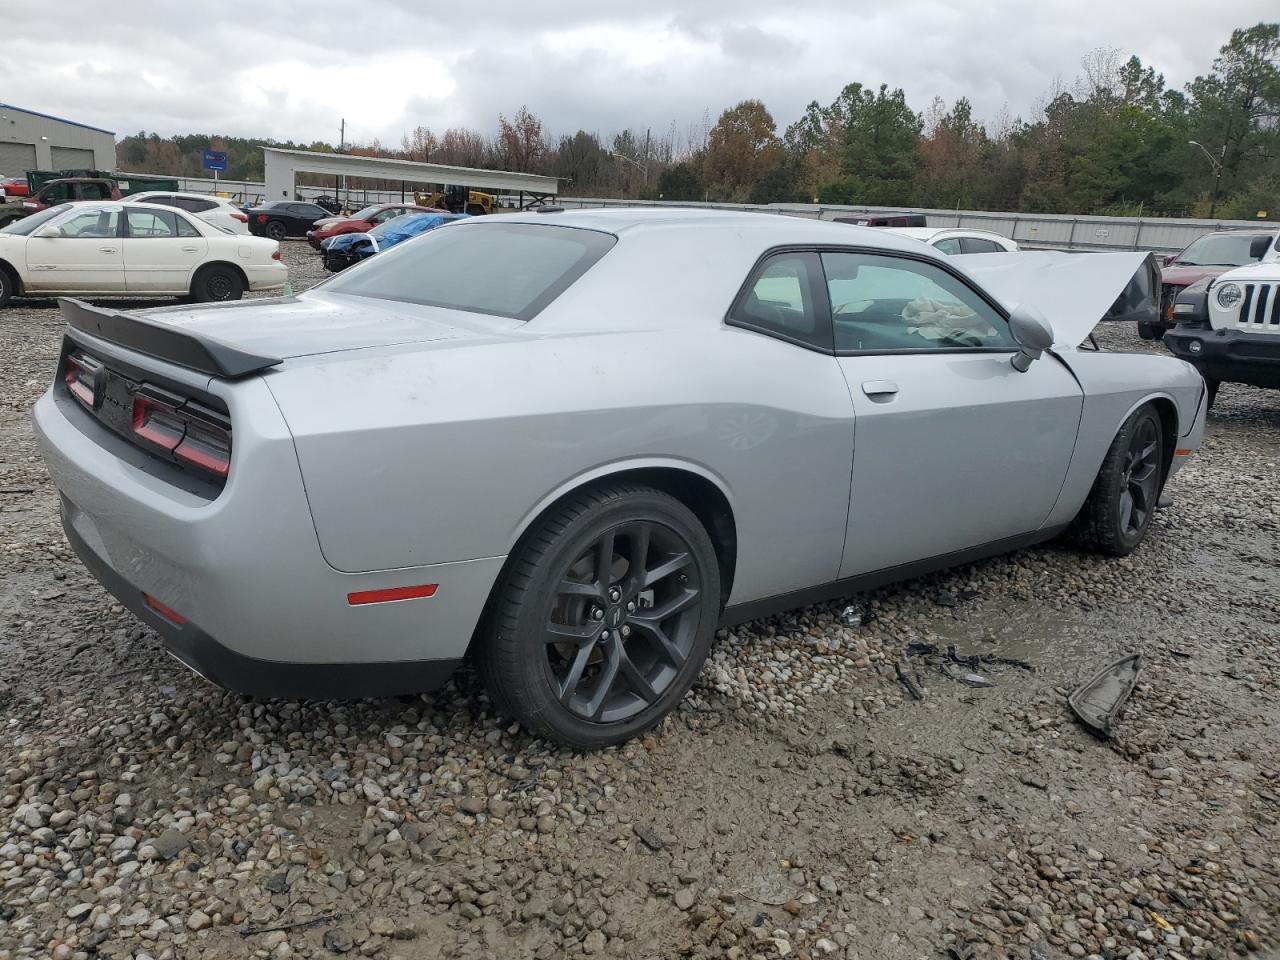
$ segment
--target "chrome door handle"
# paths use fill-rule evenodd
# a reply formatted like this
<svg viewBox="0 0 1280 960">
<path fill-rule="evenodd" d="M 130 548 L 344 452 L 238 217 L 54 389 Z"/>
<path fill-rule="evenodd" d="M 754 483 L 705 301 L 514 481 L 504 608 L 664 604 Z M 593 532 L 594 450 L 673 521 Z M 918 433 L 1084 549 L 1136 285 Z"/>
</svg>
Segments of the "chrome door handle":
<svg viewBox="0 0 1280 960">
<path fill-rule="evenodd" d="M 889 380 L 874 380 L 861 383 L 864 394 L 871 398 L 889 398 L 898 393 L 899 388 L 897 383 Z"/>
<path fill-rule="evenodd" d="M 117 248 L 104 246 L 99 248 L 100 252 L 107 253 L 113 253 L 117 252 Z"/>
</svg>

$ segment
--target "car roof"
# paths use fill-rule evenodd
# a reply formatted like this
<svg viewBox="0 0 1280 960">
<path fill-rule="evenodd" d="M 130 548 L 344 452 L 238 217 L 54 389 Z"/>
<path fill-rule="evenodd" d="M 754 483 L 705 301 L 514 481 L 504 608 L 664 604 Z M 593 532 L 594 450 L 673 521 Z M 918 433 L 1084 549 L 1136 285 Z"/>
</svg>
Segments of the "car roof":
<svg viewBox="0 0 1280 960">
<path fill-rule="evenodd" d="M 148 196 L 161 195 L 191 199 L 210 200 L 225 203 L 231 202 L 226 198 L 211 194 L 205 194 L 192 191 L 175 191 L 158 189 L 143 191 L 129 195 L 125 200 Z"/>
<path fill-rule="evenodd" d="M 993 231 L 960 227 L 951 228 L 931 227 L 887 227 L 882 229 L 927 242 L 943 236 L 965 236 L 997 239 L 1003 241 L 1010 239 Z"/>
<path fill-rule="evenodd" d="M 767 241 L 768 246 L 801 243 L 844 245 L 858 245 L 919 253 L 920 244 L 884 228 L 866 227 L 786 214 L 693 208 L 663 208 L 625 207 L 619 208 L 564 210 L 555 212 L 539 213 L 532 211 L 472 218 L 470 223 L 480 226 L 486 223 L 525 223 L 595 230 L 621 236 L 687 230 L 714 231 L 746 239 Z"/>
</svg>

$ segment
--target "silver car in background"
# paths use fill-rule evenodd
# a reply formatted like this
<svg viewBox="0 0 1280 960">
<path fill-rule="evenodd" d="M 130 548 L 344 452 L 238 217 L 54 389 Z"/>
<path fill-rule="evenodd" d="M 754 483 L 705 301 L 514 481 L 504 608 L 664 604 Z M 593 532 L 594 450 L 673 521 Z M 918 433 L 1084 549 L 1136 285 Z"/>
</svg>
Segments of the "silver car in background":
<svg viewBox="0 0 1280 960">
<path fill-rule="evenodd" d="M 34 419 L 71 543 L 91 571 L 189 666 L 221 685 L 253 695 L 357 697 L 431 689 L 471 655 L 500 710 L 537 734 L 584 749 L 616 743 L 651 727 L 684 696 L 705 658 L 717 627 L 1072 533 L 1080 543 L 1120 556 L 1142 541 L 1164 485 L 1199 444 L 1204 422 L 1204 381 L 1188 364 L 1166 356 L 1099 353 L 1079 346 L 1142 262 L 1142 255 L 993 254 L 954 258 L 889 232 L 779 216 L 701 211 L 551 210 L 476 219 L 409 241 L 295 298 L 124 313 L 65 300 L 66 334 L 55 385 L 35 404 Z"/>
</svg>

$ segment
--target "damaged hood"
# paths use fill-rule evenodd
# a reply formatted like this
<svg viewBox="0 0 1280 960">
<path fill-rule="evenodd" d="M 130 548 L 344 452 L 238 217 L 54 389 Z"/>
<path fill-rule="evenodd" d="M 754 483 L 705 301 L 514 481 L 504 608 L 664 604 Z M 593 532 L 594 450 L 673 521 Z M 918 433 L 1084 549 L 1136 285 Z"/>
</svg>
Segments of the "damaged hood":
<svg viewBox="0 0 1280 960">
<path fill-rule="evenodd" d="M 1009 311 L 1025 302 L 1040 310 L 1053 327 L 1055 347 L 1074 347 L 1086 339 L 1097 324 L 1104 319 L 1156 319 L 1158 314 L 1158 276 L 1147 253 L 1071 253 L 1048 251 L 965 255 L 949 257 Z"/>
</svg>

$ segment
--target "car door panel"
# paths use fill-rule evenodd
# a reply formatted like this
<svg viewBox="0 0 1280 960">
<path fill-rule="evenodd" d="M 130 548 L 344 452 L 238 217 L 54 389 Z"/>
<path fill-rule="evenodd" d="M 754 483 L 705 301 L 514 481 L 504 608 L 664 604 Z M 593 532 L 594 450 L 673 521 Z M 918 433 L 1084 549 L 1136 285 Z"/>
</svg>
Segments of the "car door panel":
<svg viewBox="0 0 1280 960">
<path fill-rule="evenodd" d="M 62 231 L 65 235 L 53 237 L 30 236 L 27 240 L 25 253 L 27 269 L 24 285 L 29 291 L 66 292 L 119 292 L 124 290 L 124 276 L 121 240 L 118 235 L 119 210 L 98 208 L 90 211 L 76 211 L 64 218 L 49 225 Z"/>
<path fill-rule="evenodd" d="M 182 293 L 188 289 L 193 271 L 204 260 L 209 243 L 201 236 L 178 236 L 177 214 L 161 209 L 154 210 L 130 209 L 128 213 L 128 235 L 123 242 L 125 289 L 130 292 L 147 293 Z"/>
<path fill-rule="evenodd" d="M 832 315 L 833 344 L 852 399 L 854 444 L 849 513 L 840 577 L 850 577 L 937 557 L 1038 530 L 1050 515 L 1067 475 L 1083 405 L 1083 393 L 1067 366 L 1048 355 L 1021 374 L 1010 363 L 1016 347 L 1000 310 L 941 259 L 851 251 L 825 251 L 821 256 Z"/>
<path fill-rule="evenodd" d="M 1024 374 L 1013 369 L 1008 353 L 938 354 L 865 355 L 839 358 L 854 406 L 854 455 L 846 545 L 840 575 L 846 577 L 946 554 L 1040 529 L 1055 504 L 1069 466 L 1084 398 L 1073 376 L 1056 358 L 1045 356 Z"/>
</svg>

